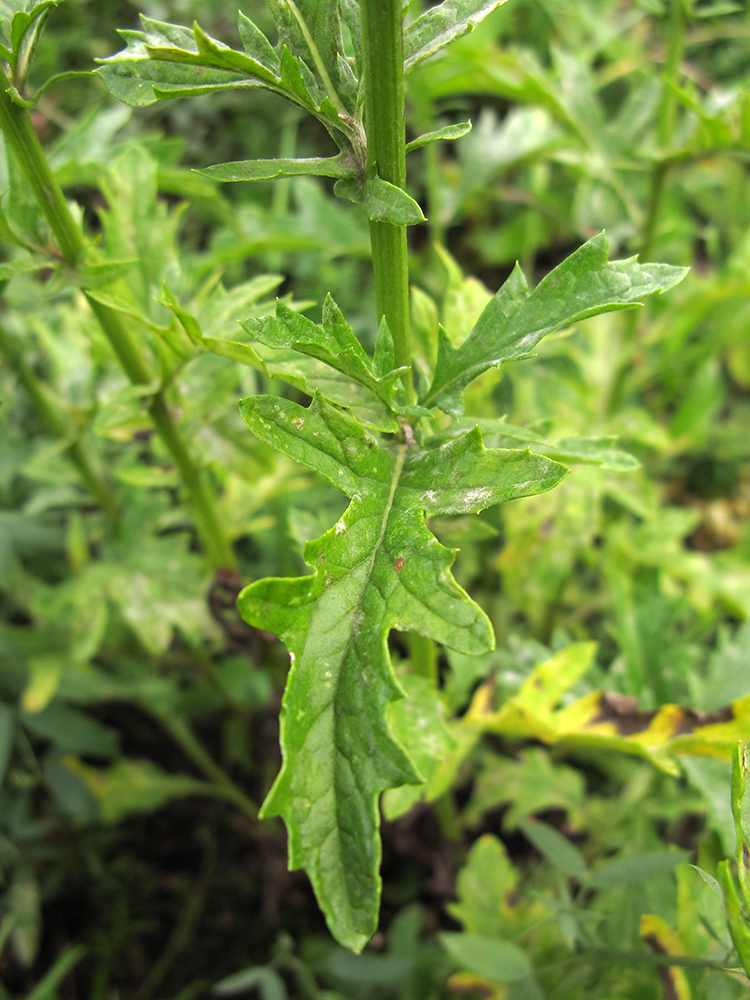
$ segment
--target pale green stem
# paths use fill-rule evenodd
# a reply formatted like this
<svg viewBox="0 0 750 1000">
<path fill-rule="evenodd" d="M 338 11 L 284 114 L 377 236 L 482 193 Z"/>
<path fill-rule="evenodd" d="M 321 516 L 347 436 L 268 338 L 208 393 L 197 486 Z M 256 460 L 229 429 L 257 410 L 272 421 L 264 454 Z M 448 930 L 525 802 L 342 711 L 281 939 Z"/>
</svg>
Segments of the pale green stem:
<svg viewBox="0 0 750 1000">
<path fill-rule="evenodd" d="M 685 43 L 685 25 L 682 7 L 682 0 L 670 0 L 665 59 L 662 74 L 662 90 L 658 114 L 657 136 L 661 154 L 665 154 L 672 141 L 677 109 L 677 98 L 673 88 L 679 84 L 680 67 L 683 56 Z M 648 260 L 651 254 L 661 212 L 666 178 L 669 169 L 667 162 L 659 161 L 653 166 L 649 197 L 640 256 L 643 261 Z"/>
<path fill-rule="evenodd" d="M 0 70 L 0 126 L 6 141 L 28 181 L 58 243 L 62 257 L 70 267 L 77 268 L 86 250 L 86 242 L 82 230 L 71 213 L 62 191 L 49 166 L 27 109 L 15 104 L 8 93 L 9 84 L 6 75 Z M 237 565 L 233 551 L 221 525 L 213 496 L 205 480 L 203 471 L 190 454 L 167 406 L 163 389 L 154 394 L 148 413 L 175 463 L 190 497 L 197 528 L 209 559 L 215 568 L 235 569 Z M 152 381 L 152 374 L 120 313 L 85 295 L 123 369 L 132 383 L 145 386 Z"/>
<path fill-rule="evenodd" d="M 361 0 L 361 10 L 365 89 L 365 124 L 367 139 L 367 168 L 375 168 L 380 178 L 402 189 L 406 181 L 405 148 L 403 46 L 402 33 L 402 5 L 400 0 Z M 395 363 L 397 367 L 411 365 L 408 268 L 406 228 L 388 223 L 370 221 L 370 229 L 378 319 L 385 317 L 394 342 Z M 403 380 L 408 404 L 416 401 L 411 372 L 406 372 Z"/>
</svg>

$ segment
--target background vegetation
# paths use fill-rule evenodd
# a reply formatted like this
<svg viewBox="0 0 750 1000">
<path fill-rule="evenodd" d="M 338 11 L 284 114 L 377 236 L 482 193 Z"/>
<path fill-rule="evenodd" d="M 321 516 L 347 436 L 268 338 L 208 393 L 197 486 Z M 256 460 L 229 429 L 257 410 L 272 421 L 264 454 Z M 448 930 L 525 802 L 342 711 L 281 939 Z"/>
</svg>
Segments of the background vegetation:
<svg viewBox="0 0 750 1000">
<path fill-rule="evenodd" d="M 239 573 L 215 573 L 203 558 L 174 468 L 148 417 L 152 386 L 130 387 L 116 365 L 79 289 L 70 285 L 12 157 L 0 156 L 6 279 L 0 310 L 0 863 L 0 997 L 144 999 L 222 995 L 423 1000 L 459 995 L 527 1000 L 736 998 L 748 995 L 716 896 L 688 862 L 710 872 L 736 848 L 730 801 L 730 746 L 750 736 L 750 436 L 750 204 L 748 200 L 750 19 L 743 4 L 690 0 L 513 0 L 407 79 L 409 137 L 470 117 L 474 130 L 456 144 L 433 144 L 410 156 L 409 187 L 430 221 L 410 231 L 414 337 L 428 355 L 438 326 L 463 335 L 518 259 L 532 282 L 604 228 L 615 258 L 633 256 L 692 268 L 684 283 L 638 310 L 596 317 L 541 342 L 537 359 L 488 372 L 467 393 L 469 417 L 524 427 L 579 464 L 556 490 L 469 517 L 435 519 L 430 526 L 445 545 L 462 544 L 454 575 L 491 617 L 499 648 L 484 658 L 441 653 L 439 696 L 406 670 L 407 650 L 396 635 L 391 644 L 427 739 L 411 744 L 429 785 L 384 796 L 384 894 L 380 931 L 361 957 L 331 942 L 304 874 L 287 872 L 284 827 L 255 815 L 278 769 L 278 710 L 288 659 L 280 642 L 241 623 L 233 604 L 240 582 L 303 572 L 302 547 L 334 522 L 345 506 L 341 495 L 251 437 L 237 415 L 237 399 L 261 391 L 302 399 L 300 392 L 238 362 L 170 341 L 183 355 L 170 372 L 169 399 L 187 442 L 218 493 L 221 519 L 238 555 Z M 241 339 L 235 320 L 270 314 L 276 294 L 315 319 L 329 291 L 366 345 L 375 334 L 366 218 L 314 178 L 220 186 L 190 169 L 232 159 L 333 154 L 324 131 L 267 93 L 214 95 L 133 111 L 113 101 L 96 78 L 84 76 L 55 84 L 40 100 L 33 119 L 57 177 L 99 243 L 100 263 L 138 262 L 93 292 L 132 321 L 153 366 L 165 364 L 172 321 L 162 286 L 200 320 L 204 336 Z M 115 29 L 137 27 L 137 14 L 201 27 L 236 46 L 236 2 L 68 2 L 53 11 L 30 82 L 91 65 L 122 47 Z M 82 455 L 107 485 L 100 502 L 81 482 Z M 45 268 L 17 274 L 22 244 L 48 256 Z M 272 32 L 261 0 L 247 1 L 244 12 Z M 415 728 L 396 705 L 391 722 L 406 734 Z M 493 441 L 513 437 L 496 422 Z"/>
</svg>

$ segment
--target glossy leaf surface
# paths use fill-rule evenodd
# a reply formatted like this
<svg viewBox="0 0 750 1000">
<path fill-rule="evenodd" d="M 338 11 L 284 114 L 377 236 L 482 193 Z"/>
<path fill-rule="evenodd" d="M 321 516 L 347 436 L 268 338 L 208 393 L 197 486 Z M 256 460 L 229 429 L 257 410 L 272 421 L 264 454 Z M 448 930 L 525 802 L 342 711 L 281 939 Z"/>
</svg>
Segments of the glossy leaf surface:
<svg viewBox="0 0 750 1000">
<path fill-rule="evenodd" d="M 281 735 L 284 765 L 263 809 L 264 816 L 282 814 L 290 834 L 290 866 L 306 868 L 332 932 L 344 945 L 359 951 L 376 928 L 379 887 L 378 796 L 384 789 L 421 781 L 410 760 L 392 735 L 386 720 L 386 706 L 402 695 L 390 665 L 387 643 L 389 630 L 416 631 L 470 655 L 491 650 L 494 642 L 489 620 L 452 579 L 450 568 L 455 553 L 441 546 L 426 528 L 423 515 L 463 513 L 552 488 L 567 472 L 552 461 L 520 451 L 485 450 L 478 429 L 433 449 L 378 442 L 360 423 L 317 397 L 309 409 L 283 399 L 256 397 L 241 402 L 242 418 L 259 438 L 327 479 L 353 500 L 336 526 L 306 546 L 305 558 L 315 573 L 302 578 L 262 580 L 244 589 L 237 604 L 247 622 L 279 635 L 289 647 L 292 665 L 282 708 Z"/>
</svg>

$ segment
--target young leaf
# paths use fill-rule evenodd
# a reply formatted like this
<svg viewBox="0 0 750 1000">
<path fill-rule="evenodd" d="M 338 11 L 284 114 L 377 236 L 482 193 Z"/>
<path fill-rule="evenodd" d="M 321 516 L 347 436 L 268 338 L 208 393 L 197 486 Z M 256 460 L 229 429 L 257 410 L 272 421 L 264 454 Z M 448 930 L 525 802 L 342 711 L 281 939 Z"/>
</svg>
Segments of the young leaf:
<svg viewBox="0 0 750 1000">
<path fill-rule="evenodd" d="M 485 308 L 466 340 L 455 349 L 445 333 L 441 331 L 436 365 L 432 385 L 419 401 L 426 406 L 436 406 L 455 417 L 463 412 L 462 392 L 470 382 L 491 367 L 497 367 L 507 361 L 525 358 L 544 336 L 590 316 L 603 312 L 636 307 L 642 297 L 669 289 L 684 279 L 687 269 L 660 264 L 638 264 L 635 257 L 616 262 L 608 262 L 608 243 L 603 232 L 582 246 L 544 278 L 530 295 L 519 265 Z"/>
<path fill-rule="evenodd" d="M 424 134 L 406 144 L 405 150 L 407 154 L 432 142 L 442 140 L 455 140 L 460 138 L 467 134 L 471 131 L 472 126 L 470 121 L 453 124 Z"/>
<path fill-rule="evenodd" d="M 244 329 L 252 336 L 266 346 L 277 350 L 289 348 L 314 358 L 340 372 L 369 391 L 390 410 L 394 411 L 393 390 L 395 382 L 404 372 L 404 368 L 394 369 L 390 368 L 381 375 L 374 374 L 373 365 L 338 308 L 329 295 L 326 299 L 323 309 L 323 322 L 321 327 L 290 309 L 281 302 L 277 301 L 276 316 L 240 322 Z"/>
<path fill-rule="evenodd" d="M 420 62 L 435 53 L 455 39 L 473 30 L 482 20 L 505 2 L 505 0 L 443 0 L 443 3 L 429 9 L 404 29 L 403 39 L 404 55 L 404 66 L 406 73 Z"/>
<path fill-rule="evenodd" d="M 386 706 L 401 695 L 387 652 L 389 630 L 415 631 L 469 654 L 481 654 L 494 646 L 490 622 L 453 579 L 449 571 L 455 553 L 440 545 L 424 524 L 424 514 L 463 513 L 552 488 L 568 471 L 555 463 L 522 451 L 485 451 L 478 429 L 430 450 L 408 445 L 380 443 L 358 422 L 316 396 L 308 410 L 289 400 L 261 396 L 241 401 L 241 413 L 248 426 L 262 440 L 326 478 L 353 500 L 337 525 L 305 548 L 305 559 L 315 572 L 303 578 L 262 580 L 244 589 L 237 602 L 245 621 L 279 635 L 288 646 L 292 663 L 281 715 L 282 769 L 262 809 L 263 816 L 282 815 L 289 831 L 291 868 L 305 867 L 332 932 L 347 947 L 359 951 L 376 928 L 379 888 L 378 796 L 384 789 L 420 781 L 405 752 L 395 741 L 386 722 Z"/>
<path fill-rule="evenodd" d="M 372 177 L 365 181 L 359 198 L 367 215 L 370 220 L 387 222 L 401 226 L 413 225 L 426 221 L 425 217 L 418 203 L 402 190 L 396 186 L 378 177 Z"/>
<path fill-rule="evenodd" d="M 322 176 L 340 178 L 345 176 L 348 172 L 340 157 L 314 157 L 308 158 L 253 160 L 231 162 L 214 165 L 195 171 L 200 174 L 222 182 L 269 180 L 279 178 L 306 175 Z"/>
</svg>

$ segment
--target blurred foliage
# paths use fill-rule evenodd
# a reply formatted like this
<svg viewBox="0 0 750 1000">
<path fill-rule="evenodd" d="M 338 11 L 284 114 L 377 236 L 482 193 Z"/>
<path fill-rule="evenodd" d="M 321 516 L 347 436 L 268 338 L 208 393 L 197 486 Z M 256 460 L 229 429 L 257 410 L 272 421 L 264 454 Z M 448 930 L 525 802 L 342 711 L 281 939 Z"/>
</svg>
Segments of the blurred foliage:
<svg viewBox="0 0 750 1000">
<path fill-rule="evenodd" d="M 410 188 L 430 222 L 411 233 L 415 350 L 427 356 L 439 322 L 456 337 L 464 335 L 517 258 L 537 278 L 604 227 L 616 253 L 692 267 L 683 285 L 635 312 L 596 317 L 541 343 L 536 361 L 486 373 L 467 394 L 469 417 L 495 422 L 493 443 L 518 446 L 511 428 L 524 427 L 563 452 L 569 439 L 596 441 L 596 461 L 581 462 L 558 490 L 473 517 L 435 518 L 430 527 L 445 545 L 462 540 L 455 576 L 488 612 L 499 647 L 485 658 L 441 653 L 439 691 L 411 676 L 401 638 L 391 641 L 415 713 L 396 705 L 390 718 L 429 781 L 385 796 L 383 927 L 362 957 L 331 943 L 304 877 L 287 873 L 283 832 L 253 817 L 277 770 L 275 718 L 288 664 L 278 642 L 241 624 L 234 608 L 235 580 L 212 576 L 201 557 L 175 471 L 146 417 L 147 394 L 127 386 L 81 297 L 49 255 L 40 270 L 23 271 L 28 249 L 50 248 L 49 236 L 11 160 L 2 154 L 3 265 L 14 266 L 0 309 L 0 998 L 230 996 L 435 1000 L 456 996 L 533 1000 L 740 998 L 748 990 L 716 892 L 686 862 L 712 875 L 736 846 L 730 794 L 730 745 L 749 738 L 747 668 L 750 645 L 749 309 L 750 19 L 744 5 L 693 0 L 511 0 L 500 12 L 409 76 L 408 137 L 471 116 L 474 130 L 457 144 L 432 144 L 410 156 Z M 33 113 L 52 166 L 97 244 L 99 263 L 122 267 L 118 279 L 94 290 L 136 327 L 197 456 L 219 490 L 221 515 L 247 580 L 302 571 L 302 546 L 342 513 L 342 496 L 247 435 L 235 401 L 254 392 L 300 393 L 237 359 L 249 344 L 236 320 L 269 313 L 275 295 L 316 317 L 329 291 L 367 345 L 375 336 L 367 225 L 354 206 L 330 199 L 327 182 L 308 178 L 223 188 L 189 169 L 243 157 L 326 155 L 326 135 L 268 96 L 215 95 L 132 112 L 112 102 L 94 77 L 53 84 Z M 188 24 L 195 18 L 214 36 L 235 44 L 235 3 L 69 1 L 53 11 L 32 72 L 32 86 L 119 49 L 116 29 L 137 27 L 137 14 Z M 71 456 L 76 445 L 93 455 L 109 481 L 121 518 L 116 533 L 80 480 Z M 199 319 L 204 336 L 241 346 L 210 354 L 176 321 L 170 302 Z M 242 8 L 265 29 L 272 23 L 259 1 Z M 693 737 L 714 726 L 697 756 Z"/>
</svg>

